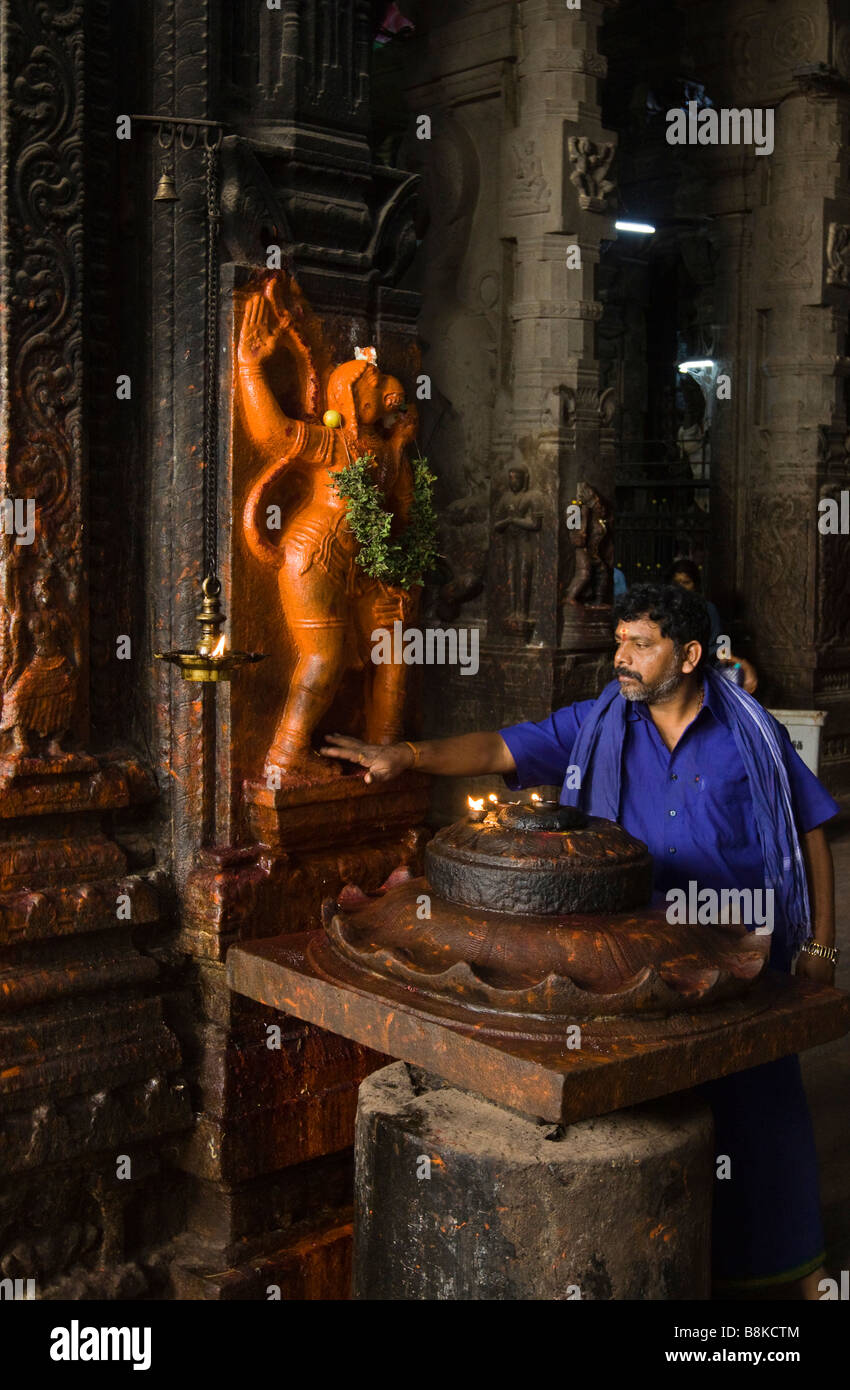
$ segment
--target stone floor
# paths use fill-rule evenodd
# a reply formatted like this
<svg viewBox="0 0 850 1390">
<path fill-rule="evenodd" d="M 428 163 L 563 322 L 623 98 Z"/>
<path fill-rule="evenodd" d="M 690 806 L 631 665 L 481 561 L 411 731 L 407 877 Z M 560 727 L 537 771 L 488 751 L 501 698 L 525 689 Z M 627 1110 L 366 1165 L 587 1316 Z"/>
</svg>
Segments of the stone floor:
<svg viewBox="0 0 850 1390">
<path fill-rule="evenodd" d="M 850 1269 L 850 1034 L 839 1040 L 803 1054 L 803 1072 L 813 1117 L 821 1167 L 822 1201 L 830 1272 Z M 843 950 L 836 977 L 837 986 L 850 992 L 850 826 L 831 841 L 836 873 L 837 945 Z"/>
</svg>

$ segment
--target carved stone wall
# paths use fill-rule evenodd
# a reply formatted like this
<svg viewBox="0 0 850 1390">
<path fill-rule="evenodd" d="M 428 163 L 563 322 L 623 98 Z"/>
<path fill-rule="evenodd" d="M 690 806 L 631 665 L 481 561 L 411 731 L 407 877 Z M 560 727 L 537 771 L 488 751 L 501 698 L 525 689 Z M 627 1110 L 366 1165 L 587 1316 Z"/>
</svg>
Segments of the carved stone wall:
<svg viewBox="0 0 850 1390">
<path fill-rule="evenodd" d="M 112 221 L 91 193 L 114 173 L 113 111 L 106 75 L 115 40 L 105 3 L 52 3 L 34 5 L 5 0 L 2 6 L 0 212 L 2 227 L 0 362 L 1 467 L 4 497 L 34 504 L 32 533 L 4 526 L 0 564 L 0 725 L 0 968 L 4 977 L 0 1027 L 0 1274 L 35 1281 L 38 1297 L 137 1297 L 163 1288 L 151 1250 L 177 1227 L 173 1208 L 151 1223 L 168 1141 L 188 1125 L 189 1107 L 177 1041 L 165 1020 L 157 952 L 168 920 L 168 884 L 143 833 L 146 809 L 157 793 L 150 767 L 127 747 L 132 711 L 103 713 L 125 676 L 116 672 L 116 637 L 129 632 L 125 567 L 135 525 L 110 431 L 118 359 L 109 349 L 115 247 Z"/>
</svg>

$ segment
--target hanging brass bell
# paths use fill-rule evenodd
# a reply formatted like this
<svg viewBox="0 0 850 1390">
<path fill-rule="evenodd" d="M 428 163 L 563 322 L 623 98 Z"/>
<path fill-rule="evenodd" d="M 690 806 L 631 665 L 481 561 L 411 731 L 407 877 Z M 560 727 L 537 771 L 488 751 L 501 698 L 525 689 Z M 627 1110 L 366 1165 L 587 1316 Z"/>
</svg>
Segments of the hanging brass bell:
<svg viewBox="0 0 850 1390">
<path fill-rule="evenodd" d="M 176 187 L 173 173 L 169 170 L 164 169 L 160 177 L 156 191 L 154 195 L 154 201 L 165 202 L 175 202 L 179 200 L 179 196 L 176 191 Z"/>
</svg>

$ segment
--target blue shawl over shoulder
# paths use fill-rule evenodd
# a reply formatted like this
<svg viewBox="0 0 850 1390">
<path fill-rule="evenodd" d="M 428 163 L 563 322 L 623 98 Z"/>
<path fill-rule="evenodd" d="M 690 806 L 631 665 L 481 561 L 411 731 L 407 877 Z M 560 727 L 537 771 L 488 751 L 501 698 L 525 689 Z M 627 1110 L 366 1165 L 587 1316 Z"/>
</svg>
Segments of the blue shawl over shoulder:
<svg viewBox="0 0 850 1390">
<path fill-rule="evenodd" d="M 796 951 L 810 933 L 810 907 L 804 860 L 795 822 L 784 745 L 775 720 L 747 693 L 707 667 L 705 677 L 716 705 L 726 713 L 749 783 L 765 869 L 765 886 L 774 889 L 774 919 L 786 942 Z M 580 788 L 567 787 L 567 777 L 560 798 L 562 804 L 579 806 L 589 814 L 615 820 L 619 817 L 622 757 L 625 735 L 627 701 L 620 696 L 620 684 L 615 680 L 606 686 L 583 722 L 571 754 L 571 763 L 580 769 Z"/>
</svg>

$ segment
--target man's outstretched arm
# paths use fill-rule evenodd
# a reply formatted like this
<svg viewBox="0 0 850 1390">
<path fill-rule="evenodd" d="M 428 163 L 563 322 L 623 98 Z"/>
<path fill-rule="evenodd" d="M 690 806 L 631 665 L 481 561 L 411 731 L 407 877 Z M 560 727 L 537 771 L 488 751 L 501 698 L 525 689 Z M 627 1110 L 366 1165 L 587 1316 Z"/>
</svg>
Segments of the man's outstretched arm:
<svg viewBox="0 0 850 1390">
<path fill-rule="evenodd" d="M 515 771 L 515 760 L 499 732 L 483 732 L 415 743 L 418 759 L 409 743 L 399 743 L 387 746 L 374 745 L 340 734 L 326 735 L 326 746 L 319 751 L 325 756 L 344 759 L 366 768 L 365 782 L 389 781 L 415 765 L 418 770 L 432 775 L 477 776 L 489 774 L 508 774 Z"/>
</svg>

